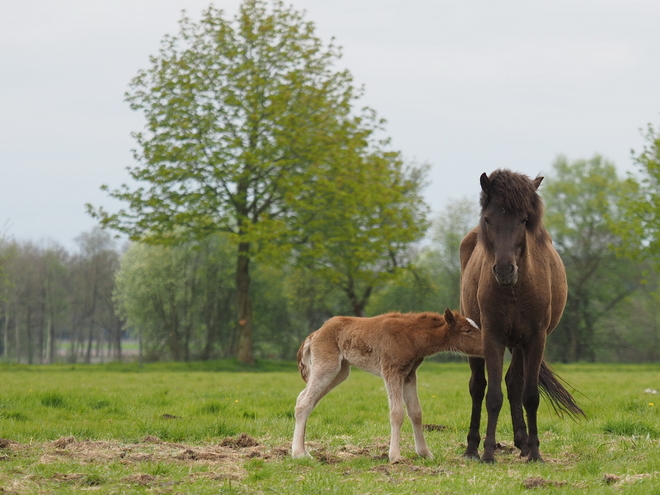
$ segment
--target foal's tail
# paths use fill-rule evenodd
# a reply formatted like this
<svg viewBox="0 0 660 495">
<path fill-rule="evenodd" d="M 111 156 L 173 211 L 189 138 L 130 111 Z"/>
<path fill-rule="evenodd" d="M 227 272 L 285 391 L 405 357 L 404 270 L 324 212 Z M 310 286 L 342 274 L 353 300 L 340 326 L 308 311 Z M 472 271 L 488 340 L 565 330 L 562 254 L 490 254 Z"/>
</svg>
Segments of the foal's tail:
<svg viewBox="0 0 660 495">
<path fill-rule="evenodd" d="M 577 419 L 581 416 L 586 418 L 584 411 L 578 406 L 574 398 L 562 384 L 566 382 L 553 372 L 545 360 L 542 360 L 539 376 L 539 388 L 541 393 L 548 401 L 558 415 L 562 417 L 565 412 L 573 419 Z"/>
<path fill-rule="evenodd" d="M 309 372 L 309 368 L 311 364 L 311 357 L 310 346 L 313 334 L 311 334 L 304 340 L 297 353 L 297 358 L 298 368 L 303 379 L 306 383 L 308 380 Z"/>
</svg>

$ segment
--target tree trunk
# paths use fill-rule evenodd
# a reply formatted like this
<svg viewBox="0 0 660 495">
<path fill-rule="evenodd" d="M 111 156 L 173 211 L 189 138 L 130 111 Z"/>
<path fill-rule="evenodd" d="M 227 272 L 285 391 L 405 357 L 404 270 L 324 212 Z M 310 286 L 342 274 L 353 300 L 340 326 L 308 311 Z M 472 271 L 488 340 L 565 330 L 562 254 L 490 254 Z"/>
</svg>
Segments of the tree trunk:
<svg viewBox="0 0 660 495">
<path fill-rule="evenodd" d="M 47 326 L 47 339 L 48 343 L 47 350 L 48 353 L 47 362 L 51 364 L 54 364 L 55 350 L 56 345 L 55 340 L 55 335 L 53 319 L 49 316 Z"/>
<path fill-rule="evenodd" d="M 16 362 L 20 364 L 20 335 L 18 319 L 19 319 L 19 314 L 18 309 L 15 305 L 14 310 L 14 326 L 15 348 L 15 352 Z"/>
<path fill-rule="evenodd" d="M 45 288 L 42 288 L 42 304 L 40 318 L 39 332 L 37 336 L 37 344 L 38 358 L 39 364 L 43 364 L 44 356 L 45 352 L 44 347 L 45 336 L 47 339 L 47 307 L 46 303 L 47 295 Z"/>
<path fill-rule="evenodd" d="M 33 364 L 33 350 L 34 352 L 33 343 L 33 335 L 31 325 L 31 312 L 29 306 L 26 306 L 26 326 L 27 346 L 28 364 Z"/>
<path fill-rule="evenodd" d="M 252 319 L 252 310 L 250 296 L 249 253 L 250 243 L 240 243 L 238 250 L 238 259 L 236 275 L 237 300 L 238 318 L 238 332 L 239 336 L 238 341 L 237 358 L 239 362 L 247 364 L 254 364 L 252 333 L 253 326 Z"/>
<path fill-rule="evenodd" d="M 122 361 L 122 357 L 121 340 L 122 327 L 121 322 L 117 319 L 115 323 L 114 336 L 114 357 L 116 361 Z"/>
<path fill-rule="evenodd" d="M 4 320 L 5 324 L 4 326 L 3 343 L 3 359 L 6 363 L 8 361 L 9 353 L 8 355 L 9 349 L 9 328 L 10 324 L 9 319 L 9 313 L 8 315 L 9 308 L 7 304 L 7 306 Z"/>
<path fill-rule="evenodd" d="M 354 289 L 353 281 L 349 279 L 349 284 L 344 288 L 344 292 L 346 293 L 352 307 L 353 312 L 354 316 L 360 317 L 364 317 L 364 310 L 367 304 L 370 297 L 372 291 L 372 287 L 368 287 L 365 291 L 362 298 L 359 298 Z"/>
</svg>

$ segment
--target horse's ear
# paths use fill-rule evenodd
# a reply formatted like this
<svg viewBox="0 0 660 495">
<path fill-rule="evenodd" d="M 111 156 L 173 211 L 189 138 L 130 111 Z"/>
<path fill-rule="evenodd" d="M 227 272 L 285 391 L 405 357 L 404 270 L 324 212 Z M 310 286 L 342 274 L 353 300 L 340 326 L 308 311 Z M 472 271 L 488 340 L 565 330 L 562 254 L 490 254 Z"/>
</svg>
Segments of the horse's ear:
<svg viewBox="0 0 660 495">
<path fill-rule="evenodd" d="M 455 323 L 456 319 L 452 311 L 447 307 L 445 310 L 444 314 L 445 320 L 448 325 L 452 325 Z"/>
<path fill-rule="evenodd" d="M 480 177 L 480 181 L 481 187 L 483 192 L 487 194 L 489 193 L 490 185 L 490 183 L 487 175 L 484 171 Z"/>
<path fill-rule="evenodd" d="M 535 186 L 535 189 L 538 189 L 540 185 L 544 178 L 543 176 L 537 176 L 534 180 L 533 182 Z"/>
</svg>

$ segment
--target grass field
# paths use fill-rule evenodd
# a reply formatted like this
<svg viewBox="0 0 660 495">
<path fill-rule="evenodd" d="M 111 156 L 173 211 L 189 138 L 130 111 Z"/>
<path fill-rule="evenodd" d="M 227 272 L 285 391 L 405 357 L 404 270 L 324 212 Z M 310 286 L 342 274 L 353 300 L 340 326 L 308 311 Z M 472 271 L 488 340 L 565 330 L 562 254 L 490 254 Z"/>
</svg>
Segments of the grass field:
<svg viewBox="0 0 660 495">
<path fill-rule="evenodd" d="M 585 395 L 576 395 L 589 418 L 578 422 L 556 417 L 547 404 L 542 404 L 539 416 L 541 448 L 546 463 L 526 464 L 514 450 L 508 408 L 503 409 L 498 430 L 497 464 L 487 465 L 462 459 L 470 408 L 467 386 L 469 371 L 467 364 L 424 363 L 419 372 L 419 388 L 425 423 L 435 426 L 425 434 L 436 459 L 426 460 L 415 457 L 410 425 L 404 424 L 402 452 L 407 461 L 392 466 L 387 462 L 389 431 L 387 401 L 381 379 L 359 371 L 322 401 L 310 418 L 307 439 L 314 458 L 294 461 L 289 456 L 295 398 L 304 386 L 293 363 L 261 363 L 253 373 L 230 362 L 211 363 L 134 365 L 0 366 L 0 493 L 71 493 L 89 490 L 99 493 L 434 493 L 445 494 L 524 493 L 537 489 L 545 493 L 660 493 L 660 395 L 645 391 L 660 388 L 660 365 L 584 365 L 554 366 L 557 372 Z"/>
</svg>

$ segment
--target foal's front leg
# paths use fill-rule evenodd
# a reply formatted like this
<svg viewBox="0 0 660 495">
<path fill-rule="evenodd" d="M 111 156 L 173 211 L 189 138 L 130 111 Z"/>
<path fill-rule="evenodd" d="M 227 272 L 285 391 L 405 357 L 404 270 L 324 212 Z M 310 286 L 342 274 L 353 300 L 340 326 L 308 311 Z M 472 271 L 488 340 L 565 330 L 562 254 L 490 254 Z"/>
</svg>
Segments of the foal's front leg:
<svg viewBox="0 0 660 495">
<path fill-rule="evenodd" d="M 414 370 L 405 379 L 403 385 L 403 395 L 408 414 L 412 425 L 415 443 L 416 453 L 431 460 L 433 456 L 428 447 L 424 437 L 422 425 L 422 411 L 417 392 L 416 373 Z"/>
</svg>

